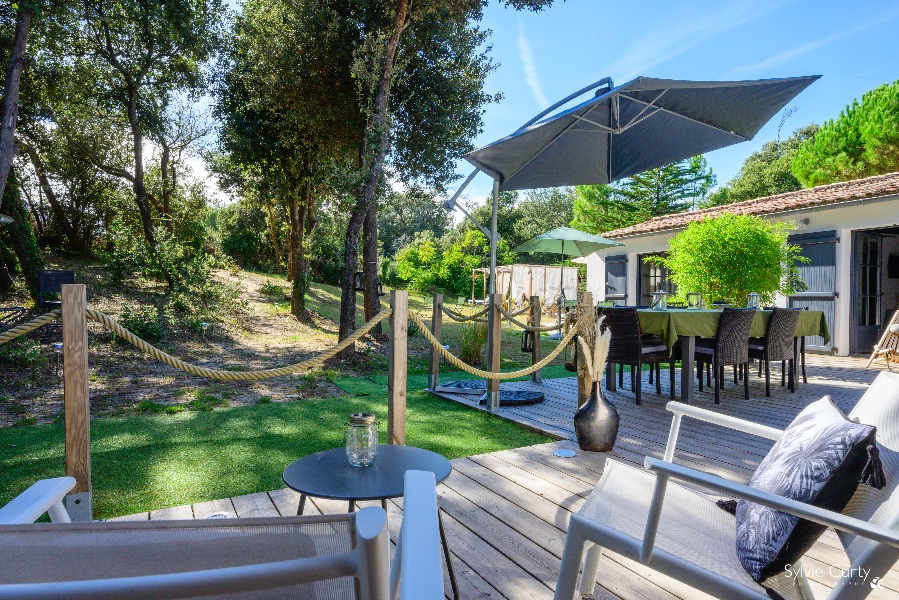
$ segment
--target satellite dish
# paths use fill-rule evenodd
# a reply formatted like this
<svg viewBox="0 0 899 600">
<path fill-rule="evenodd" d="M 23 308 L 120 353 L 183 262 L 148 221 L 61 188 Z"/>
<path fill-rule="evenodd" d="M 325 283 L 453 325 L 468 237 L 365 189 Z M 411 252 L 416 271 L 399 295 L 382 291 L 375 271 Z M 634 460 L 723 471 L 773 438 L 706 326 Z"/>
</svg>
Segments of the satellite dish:
<svg viewBox="0 0 899 600">
<path fill-rule="evenodd" d="M 14 222 L 14 220 L 12 217 L 5 215 L 0 215 L 0 224 L 9 224 Z"/>
</svg>

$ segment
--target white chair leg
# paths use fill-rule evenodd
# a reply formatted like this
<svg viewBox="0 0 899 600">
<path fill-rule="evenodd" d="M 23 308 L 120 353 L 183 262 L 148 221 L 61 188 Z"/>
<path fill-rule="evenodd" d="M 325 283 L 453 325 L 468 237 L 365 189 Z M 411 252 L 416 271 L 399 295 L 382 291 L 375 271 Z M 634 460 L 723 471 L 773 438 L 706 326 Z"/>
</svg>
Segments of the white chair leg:
<svg viewBox="0 0 899 600">
<path fill-rule="evenodd" d="M 577 578 L 587 541 L 583 536 L 576 523 L 577 516 L 573 515 L 569 527 L 563 551 L 560 568 L 553 600 L 573 600 L 577 589 Z"/>
<path fill-rule="evenodd" d="M 581 581 L 579 590 L 581 595 L 592 595 L 595 589 L 596 580 L 603 549 L 600 545 L 592 544 L 587 551 L 583 567 Z"/>
</svg>

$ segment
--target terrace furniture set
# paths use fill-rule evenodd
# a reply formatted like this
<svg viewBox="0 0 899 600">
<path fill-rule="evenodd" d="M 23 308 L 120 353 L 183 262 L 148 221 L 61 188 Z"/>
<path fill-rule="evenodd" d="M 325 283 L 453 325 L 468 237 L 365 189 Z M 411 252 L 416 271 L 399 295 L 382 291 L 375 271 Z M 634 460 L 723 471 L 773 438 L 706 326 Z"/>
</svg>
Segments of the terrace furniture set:
<svg viewBox="0 0 899 600">
<path fill-rule="evenodd" d="M 681 361 L 681 399 L 688 403 L 693 400 L 695 379 L 698 374 L 699 390 L 703 391 L 703 368 L 709 385 L 714 381 L 715 402 L 720 404 L 720 393 L 724 380 L 724 366 L 733 366 L 735 383 L 742 377 L 744 384 L 744 397 L 748 399 L 748 377 L 750 359 L 760 359 L 759 377 L 763 366 L 766 374 L 766 395 L 770 395 L 770 361 L 782 362 L 782 385 L 789 384 L 791 391 L 795 391 L 797 368 L 801 362 L 802 340 L 807 335 L 819 335 L 829 340 L 830 335 L 821 311 L 779 308 L 760 310 L 725 308 L 721 310 L 670 309 L 662 311 L 632 307 L 600 307 L 596 308 L 598 316 L 605 316 L 612 333 L 606 380 L 607 389 L 616 390 L 615 365 L 629 365 L 637 404 L 641 402 L 640 382 L 643 364 L 650 364 L 650 384 L 655 380 L 657 393 L 662 393 L 659 379 L 661 363 L 668 363 L 671 381 L 670 394 L 675 399 L 675 361 Z M 619 369 L 617 385 L 623 385 L 623 369 Z"/>
</svg>

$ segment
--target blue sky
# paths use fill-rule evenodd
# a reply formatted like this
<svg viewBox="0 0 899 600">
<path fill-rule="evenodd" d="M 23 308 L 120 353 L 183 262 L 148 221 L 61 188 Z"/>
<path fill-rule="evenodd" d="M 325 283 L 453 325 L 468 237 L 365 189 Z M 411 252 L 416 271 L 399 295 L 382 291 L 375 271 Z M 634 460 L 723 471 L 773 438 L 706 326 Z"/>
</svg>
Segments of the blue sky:
<svg viewBox="0 0 899 600">
<path fill-rule="evenodd" d="M 553 7 L 537 14 L 504 9 L 495 1 L 486 9 L 482 26 L 491 29 L 492 58 L 500 65 L 486 82 L 486 91 L 504 93 L 503 101 L 486 108 L 484 132 L 474 142 L 479 147 L 511 133 L 545 107 L 584 86 L 608 75 L 619 85 L 639 75 L 666 78 L 704 80 L 754 79 L 819 74 L 824 76 L 797 97 L 790 106 L 797 109 L 784 126 L 783 136 L 806 124 L 836 117 L 844 106 L 871 88 L 899 79 L 899 3 L 892 0 L 814 1 L 757 0 L 685 2 L 658 1 L 618 2 L 611 0 L 557 0 Z M 776 136 L 779 118 L 775 118 L 751 141 L 710 153 L 706 157 L 721 185 L 735 175 L 748 155 Z M 463 197 L 479 202 L 492 190 L 492 181 L 483 173 L 474 180 Z M 472 167 L 460 160 L 458 173 L 467 176 Z"/>
</svg>

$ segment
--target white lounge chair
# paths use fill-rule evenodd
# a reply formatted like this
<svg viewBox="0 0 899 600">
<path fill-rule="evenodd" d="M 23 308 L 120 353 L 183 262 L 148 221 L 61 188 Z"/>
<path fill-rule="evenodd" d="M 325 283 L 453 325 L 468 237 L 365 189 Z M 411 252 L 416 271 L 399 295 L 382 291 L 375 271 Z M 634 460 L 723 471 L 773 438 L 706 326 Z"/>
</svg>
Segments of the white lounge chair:
<svg viewBox="0 0 899 600">
<path fill-rule="evenodd" d="M 783 431 L 674 401 L 666 406 L 674 415 L 663 460 L 646 457 L 644 470 L 608 459 L 596 488 L 579 512 L 571 517 L 554 600 L 571 600 L 576 592 L 578 572 L 586 550 L 580 594 L 592 594 L 603 548 L 628 557 L 718 598 L 771 600 L 766 590 L 744 571 L 737 557 L 735 517 L 716 506 L 714 498 L 667 480 L 680 480 L 729 497 L 747 499 L 836 529 L 854 569 L 869 569 L 863 582 L 857 577 L 842 577 L 827 598 L 834 600 L 866 598 L 899 558 L 899 430 L 899 374 L 882 372 L 848 417 L 877 427 L 877 441 L 888 485 L 881 491 L 861 485 L 842 514 L 821 509 L 672 463 L 681 420 L 689 417 L 772 440 L 779 439 Z M 770 578 L 763 584 L 788 599 L 814 598 L 801 565 L 794 565 L 794 572 Z"/>
<path fill-rule="evenodd" d="M 153 598 L 218 597 L 228 594 L 228 598 L 354 598 L 354 586 L 364 600 L 430 600 L 444 597 L 434 474 L 411 470 L 405 476 L 404 517 L 391 574 L 386 512 L 381 507 L 366 507 L 356 513 L 301 517 L 131 522 L 61 523 L 0 526 L 0 598 Z"/>
<path fill-rule="evenodd" d="M 63 505 L 63 499 L 68 492 L 76 486 L 76 480 L 72 477 L 60 477 L 36 482 L 6 505 L 0 508 L 0 525 L 33 523 L 45 513 L 49 513 L 52 522 L 59 523 L 67 523 L 71 521 Z"/>
</svg>

